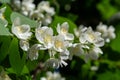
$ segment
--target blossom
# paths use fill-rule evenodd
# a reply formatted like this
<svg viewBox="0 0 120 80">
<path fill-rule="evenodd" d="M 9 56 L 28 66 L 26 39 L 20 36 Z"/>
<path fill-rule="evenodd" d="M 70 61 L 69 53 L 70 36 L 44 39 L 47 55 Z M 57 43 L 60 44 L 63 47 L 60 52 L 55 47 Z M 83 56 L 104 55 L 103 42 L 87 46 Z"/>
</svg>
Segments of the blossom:
<svg viewBox="0 0 120 80">
<path fill-rule="evenodd" d="M 58 24 L 57 27 L 57 31 L 59 34 L 64 36 L 65 40 L 73 40 L 74 39 L 74 35 L 70 33 L 68 33 L 69 26 L 67 22 L 63 22 L 65 23 L 60 24 L 62 25 Z"/>
<path fill-rule="evenodd" d="M 22 50 L 27 51 L 28 51 L 29 47 L 29 42 L 26 40 L 20 40 L 20 46 Z"/>
<path fill-rule="evenodd" d="M 54 46 L 53 46 L 56 51 L 61 52 L 65 51 L 69 45 L 69 42 L 67 40 L 66 42 L 63 35 L 56 35 L 58 36 L 54 36 Z"/>
<path fill-rule="evenodd" d="M 37 7 L 37 9 L 41 11 L 41 12 L 45 12 L 44 11 L 48 14 L 52 16 L 55 14 L 54 8 L 52 7 L 50 7 L 50 3 L 47 1 L 43 1 L 39 3 Z"/>
<path fill-rule="evenodd" d="M 40 80 L 65 80 L 65 78 L 61 77 L 60 73 L 59 72 L 55 72 L 53 73 L 49 71 L 46 73 L 46 77 L 41 77 Z"/>
<path fill-rule="evenodd" d="M 3 69 L 1 69 L 0 74 L 0 80 L 11 80 L 11 78 L 7 75 Z"/>
<path fill-rule="evenodd" d="M 36 28 L 36 30 L 35 34 L 38 41 L 46 47 L 44 48 L 49 48 L 53 47 L 53 32 L 52 28 L 46 27 L 48 26 L 42 26 L 44 27 L 40 27 Z"/>
<path fill-rule="evenodd" d="M 12 5 L 15 11 L 16 10 L 18 9 L 19 11 L 21 7 L 21 1 L 19 0 L 14 0 L 12 1 L 13 5 Z"/>
<path fill-rule="evenodd" d="M 4 7 L 0 9 L 0 20 L 2 24 L 6 27 L 8 25 L 8 21 L 4 18 L 4 13 L 6 9 L 6 7 Z"/>
<path fill-rule="evenodd" d="M 97 31 L 101 32 L 102 34 L 103 39 L 104 38 L 106 42 L 110 42 L 110 39 L 114 39 L 116 37 L 115 32 L 115 28 L 113 26 L 109 26 L 109 28 L 107 25 L 100 23 L 97 27 Z"/>
<path fill-rule="evenodd" d="M 93 71 L 97 71 L 99 68 L 99 66 L 93 65 L 95 66 L 91 66 L 90 70 Z"/>
<path fill-rule="evenodd" d="M 85 51 L 84 55 L 85 57 L 84 58 L 85 62 L 88 62 L 89 59 L 97 60 L 99 56 L 99 54 L 103 54 L 102 50 L 98 47 L 94 46 L 94 47 L 90 49 Z"/>
<path fill-rule="evenodd" d="M 34 44 L 28 51 L 28 57 L 30 60 L 34 60 L 38 59 L 38 55 L 39 57 L 38 52 L 41 46 L 40 44 Z"/>
<path fill-rule="evenodd" d="M 67 66 L 67 63 L 63 60 L 65 59 L 60 58 L 62 59 L 58 58 L 52 58 L 48 59 L 45 63 L 45 66 L 48 67 L 59 68 L 60 66 L 62 67 L 64 66 L 62 65 Z"/>
<path fill-rule="evenodd" d="M 32 34 L 32 32 L 30 32 L 30 26 L 27 24 L 22 24 L 21 26 L 20 21 L 20 19 L 18 17 L 16 18 L 15 19 L 12 26 L 12 33 L 18 37 L 19 39 L 26 40 L 30 38 Z"/>
<path fill-rule="evenodd" d="M 22 8 L 22 13 L 27 16 L 29 15 L 29 13 L 35 9 L 35 4 L 33 4 L 33 0 L 23 0 L 22 2 L 22 6 L 21 10 Z"/>
<path fill-rule="evenodd" d="M 79 38 L 79 41 L 84 44 L 85 42 L 85 44 L 88 43 L 94 44 L 95 46 L 102 47 L 104 44 L 104 40 L 101 36 L 101 33 L 99 32 L 94 32 L 91 27 L 89 27 L 82 33 L 81 34 Z"/>
<path fill-rule="evenodd" d="M 74 45 L 70 47 L 69 52 L 70 52 L 69 59 L 72 60 L 72 58 L 75 54 L 75 56 L 80 56 L 84 54 L 84 51 L 80 43 L 74 43 L 76 44 L 72 44 Z"/>
<path fill-rule="evenodd" d="M 79 38 L 81 34 L 82 33 L 88 28 L 83 25 L 80 25 L 78 28 L 74 28 L 74 33 L 77 38 Z"/>
<path fill-rule="evenodd" d="M 50 7 L 50 5 L 49 1 L 42 1 L 37 5 L 37 9 L 30 12 L 30 17 L 33 19 L 37 19 L 38 23 L 39 21 L 42 22 L 43 25 L 49 25 L 52 21 L 52 17 L 55 13 L 54 8 L 52 7 Z"/>
</svg>

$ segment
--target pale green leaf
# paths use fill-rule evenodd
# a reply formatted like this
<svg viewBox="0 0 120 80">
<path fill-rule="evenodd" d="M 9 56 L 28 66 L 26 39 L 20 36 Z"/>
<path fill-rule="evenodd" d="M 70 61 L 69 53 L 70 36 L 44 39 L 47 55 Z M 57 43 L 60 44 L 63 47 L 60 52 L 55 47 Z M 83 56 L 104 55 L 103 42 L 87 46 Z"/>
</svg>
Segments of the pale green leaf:
<svg viewBox="0 0 120 80">
<path fill-rule="evenodd" d="M 11 19 L 12 23 L 18 16 L 20 18 L 21 24 L 26 24 L 30 25 L 31 28 L 37 27 L 38 25 L 36 21 L 32 20 L 25 16 L 19 13 L 15 12 L 14 11 L 11 15 Z"/>
</svg>

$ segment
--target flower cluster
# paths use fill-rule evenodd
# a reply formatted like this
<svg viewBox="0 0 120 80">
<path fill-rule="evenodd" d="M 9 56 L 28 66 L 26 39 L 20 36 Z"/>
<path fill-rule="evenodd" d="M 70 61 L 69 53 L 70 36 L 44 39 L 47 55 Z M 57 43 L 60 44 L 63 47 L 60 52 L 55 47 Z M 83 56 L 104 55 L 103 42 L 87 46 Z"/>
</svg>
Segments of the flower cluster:
<svg viewBox="0 0 120 80">
<path fill-rule="evenodd" d="M 38 4 L 36 8 L 35 5 L 33 2 L 35 0 L 24 0 L 22 1 L 18 0 L 14 0 L 13 2 L 17 8 L 21 10 L 21 13 L 25 15 L 26 16 L 31 17 L 29 18 L 34 19 L 38 21 L 38 22 L 42 22 L 43 25 L 49 25 L 52 21 L 52 17 L 55 13 L 54 8 L 52 7 L 50 7 L 50 5 L 49 1 L 42 1 L 39 3 Z"/>
<path fill-rule="evenodd" d="M 46 73 L 46 77 L 41 77 L 40 80 L 65 80 L 65 78 L 61 77 L 60 73 L 56 72 L 53 73 L 49 71 L 47 72 Z"/>
<path fill-rule="evenodd" d="M 23 50 L 28 52 L 28 55 L 29 59 L 34 60 L 36 60 L 38 57 L 39 56 L 38 51 L 41 50 L 48 50 L 49 55 L 50 57 L 46 62 L 46 64 L 50 64 L 48 65 L 56 68 L 58 68 L 60 66 L 65 65 L 66 67 L 67 63 L 63 60 L 67 60 L 69 56 L 69 52 L 68 47 L 70 47 L 72 43 L 71 42 L 74 38 L 73 34 L 69 33 L 68 34 L 68 30 L 69 26 L 67 22 L 65 22 L 62 24 L 60 25 L 59 23 L 57 26 L 58 35 L 54 35 L 53 30 L 51 27 L 45 26 L 41 26 L 41 23 L 37 28 L 36 26 L 35 32 L 35 36 L 38 41 L 38 43 L 34 44 L 31 46 L 29 46 L 29 39 L 31 38 L 32 34 L 32 32 L 30 32 L 30 26 L 27 24 L 20 24 L 20 19 L 17 17 L 14 21 L 12 27 L 12 33 L 16 35 L 15 36 L 19 39 L 20 39 L 20 46 L 22 50 L 23 48 Z"/>
<path fill-rule="evenodd" d="M 34 31 L 31 30 L 30 25 L 26 24 L 22 24 L 20 18 L 18 17 L 15 18 L 12 24 L 11 30 L 14 35 L 19 39 L 20 48 L 24 51 L 26 51 L 28 55 L 27 57 L 31 60 L 35 60 L 38 59 L 40 50 L 44 50 L 48 53 L 49 57 L 45 62 L 45 64 L 47 67 L 51 66 L 55 68 L 59 68 L 61 66 L 66 66 L 67 64 L 66 60 L 72 60 L 73 55 L 78 56 L 82 56 L 85 62 L 87 62 L 91 59 L 94 60 L 98 59 L 99 55 L 99 54 L 103 54 L 101 47 L 104 46 L 105 42 L 110 42 L 110 39 L 114 39 L 115 38 L 115 34 L 114 32 L 115 30 L 113 26 L 110 26 L 108 29 L 107 25 L 105 25 L 101 23 L 95 28 L 97 28 L 95 32 L 92 28 L 93 27 L 86 27 L 82 25 L 79 26 L 79 28 L 74 29 L 74 34 L 70 33 L 69 32 L 69 26 L 68 22 L 58 23 L 56 26 L 56 31 L 57 33 L 55 34 L 53 29 L 51 28 L 53 27 L 48 27 L 48 24 L 50 24 L 52 19 L 52 17 L 55 13 L 54 8 L 50 7 L 50 5 L 48 1 L 43 1 L 38 4 L 36 9 L 35 10 L 35 5 L 33 4 L 33 0 L 24 0 L 21 2 L 18 0 L 14 1 L 14 3 L 21 4 L 20 6 L 22 6 L 21 9 L 23 14 L 27 16 L 30 16 L 30 18 L 37 18 L 37 19 L 40 24 L 34 30 Z M 0 9 L 0 21 L 1 19 L 4 23 L 5 27 L 8 25 L 7 21 L 4 17 L 3 14 L 5 11 L 6 7 Z M 33 39 L 38 42 L 36 43 L 29 42 Z M 19 7 L 19 5 L 17 6 Z"/>
<path fill-rule="evenodd" d="M 80 40 L 79 41 L 78 43 L 74 43 L 71 49 L 70 50 L 72 55 L 70 55 L 70 58 L 71 60 L 73 55 L 79 56 L 83 55 L 84 57 L 85 62 L 86 62 L 90 59 L 96 60 L 97 59 L 98 59 L 99 54 L 102 54 L 103 53 L 101 49 L 99 48 L 102 47 L 104 44 L 104 40 L 101 36 L 101 33 L 99 32 L 93 31 L 91 27 L 86 27 L 82 25 L 78 28 L 80 29 L 76 29 L 74 30 L 75 32 L 76 37 Z"/>
<path fill-rule="evenodd" d="M 116 36 L 115 33 L 115 29 L 112 25 L 108 27 L 108 26 L 102 23 L 100 23 L 97 27 L 97 31 L 101 32 L 102 34 L 102 36 L 105 40 L 105 42 L 109 43 L 112 38 L 113 40 Z"/>
</svg>

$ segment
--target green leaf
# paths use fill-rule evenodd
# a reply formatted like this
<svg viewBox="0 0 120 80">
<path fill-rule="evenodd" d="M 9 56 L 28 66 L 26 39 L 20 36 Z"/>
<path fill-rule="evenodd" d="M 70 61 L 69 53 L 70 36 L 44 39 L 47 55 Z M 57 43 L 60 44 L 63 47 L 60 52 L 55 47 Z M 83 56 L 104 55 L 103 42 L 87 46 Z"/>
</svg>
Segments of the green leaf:
<svg viewBox="0 0 120 80">
<path fill-rule="evenodd" d="M 28 74 L 29 72 L 29 71 L 26 65 L 23 67 L 23 69 L 21 73 L 22 74 Z"/>
<path fill-rule="evenodd" d="M 15 18 L 19 17 L 21 21 L 21 24 L 29 24 L 31 28 L 33 28 L 39 25 L 38 24 L 36 21 L 32 20 L 27 17 L 20 14 L 16 12 L 13 12 L 11 15 L 11 21 L 13 22 Z"/>
<path fill-rule="evenodd" d="M 14 37 L 10 45 L 9 52 L 9 56 L 10 64 L 13 69 L 16 73 L 17 74 L 21 74 L 22 71 L 25 63 L 25 56 L 23 53 L 23 58 L 21 59 L 19 51 L 18 42 L 19 41 L 15 38 Z"/>
<path fill-rule="evenodd" d="M 119 73 L 120 75 L 120 71 L 118 70 L 114 72 L 108 71 L 107 71 L 98 75 L 97 76 L 97 80 L 120 80 Z"/>
<path fill-rule="evenodd" d="M 10 37 L 2 36 L 0 36 L 0 45 L 1 43 L 0 50 L 0 62 L 4 60 L 8 54 L 8 50 L 10 45 L 11 39 Z"/>
<path fill-rule="evenodd" d="M 7 28 L 2 24 L 0 22 L 0 36 L 11 36 L 13 35 L 9 32 L 8 28 Z"/>
<path fill-rule="evenodd" d="M 4 15 L 5 18 L 8 22 L 9 23 L 11 24 L 10 16 L 12 12 L 12 10 L 9 5 L 3 5 L 7 7 L 6 8 Z M 9 14 L 8 15 L 8 13 L 9 13 Z"/>
<path fill-rule="evenodd" d="M 55 33 L 57 33 L 56 30 L 57 25 L 58 23 L 62 24 L 64 22 L 68 22 L 69 26 L 69 32 L 73 33 L 74 32 L 74 28 L 77 28 L 76 24 L 75 24 L 70 20 L 66 18 L 58 16 L 55 16 L 53 21 L 51 25 L 49 26 L 53 28 Z"/>
</svg>

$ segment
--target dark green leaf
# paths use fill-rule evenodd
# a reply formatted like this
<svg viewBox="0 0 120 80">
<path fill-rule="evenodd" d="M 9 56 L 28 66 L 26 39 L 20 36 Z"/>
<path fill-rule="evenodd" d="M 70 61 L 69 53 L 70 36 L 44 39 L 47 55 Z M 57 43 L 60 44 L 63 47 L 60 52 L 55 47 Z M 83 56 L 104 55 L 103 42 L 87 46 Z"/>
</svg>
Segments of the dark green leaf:
<svg viewBox="0 0 120 80">
<path fill-rule="evenodd" d="M 9 52 L 9 58 L 11 66 L 16 73 L 17 74 L 21 74 L 22 71 L 25 63 L 25 56 L 23 53 L 23 58 L 21 59 L 19 51 L 18 42 L 19 41 L 15 38 L 14 37 L 10 45 Z"/>
<path fill-rule="evenodd" d="M 0 49 L 0 62 L 5 59 L 8 53 L 9 46 L 11 41 L 11 38 L 9 37 L 4 36 L 0 36 L 0 46 L 1 44 Z"/>
</svg>

